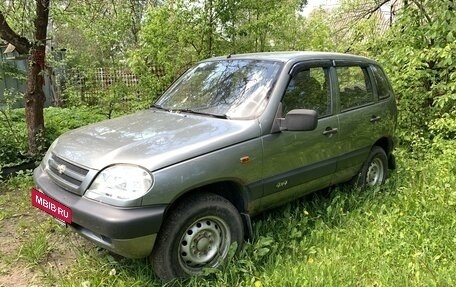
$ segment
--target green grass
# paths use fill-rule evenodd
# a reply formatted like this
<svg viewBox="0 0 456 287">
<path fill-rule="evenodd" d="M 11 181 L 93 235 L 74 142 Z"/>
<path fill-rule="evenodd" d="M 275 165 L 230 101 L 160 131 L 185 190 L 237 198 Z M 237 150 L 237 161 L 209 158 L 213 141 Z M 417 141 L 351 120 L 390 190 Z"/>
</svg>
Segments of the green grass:
<svg viewBox="0 0 456 287">
<path fill-rule="evenodd" d="M 435 149 L 429 156 L 410 156 L 403 150 L 397 150 L 398 167 L 384 187 L 363 192 L 353 191 L 341 186 L 334 188 L 328 192 L 320 192 L 263 214 L 254 219 L 255 241 L 245 243 L 240 254 L 231 260 L 230 264 L 204 278 L 200 277 L 170 283 L 169 286 L 390 286 L 456 286 L 456 144 L 449 142 L 440 150 Z M 18 229 L 31 228 L 28 224 L 33 221 L 35 233 L 30 237 L 32 243 L 21 241 L 17 268 L 32 268 L 39 276 L 41 286 L 158 286 L 163 285 L 154 275 L 147 260 L 131 260 L 114 258 L 108 252 L 99 249 L 65 229 L 55 228 L 52 220 L 34 221 L 32 215 L 20 219 Z M 24 185 L 15 188 L 16 183 L 7 183 L 8 191 L 0 191 L 0 201 L 2 205 L 7 204 L 22 206 L 28 201 L 28 191 Z M 58 269 L 50 267 L 50 258 L 64 251 L 70 258 Z M 17 211 L 1 209 L 0 227 Z M 32 207 L 22 209 L 31 214 L 41 213 Z M 35 253 L 30 250 L 33 246 L 43 246 Z"/>
<path fill-rule="evenodd" d="M 7 109 L 0 112 L 0 172 L 3 167 L 8 167 L 32 160 L 26 156 L 27 146 L 27 140 L 25 118 L 25 111 L 22 107 L 21 109 Z M 44 151 L 52 142 L 56 138 L 61 134 L 75 128 L 106 119 L 106 116 L 102 114 L 100 110 L 86 107 L 62 108 L 49 107 L 44 110 L 46 131 L 45 136 Z"/>
<path fill-rule="evenodd" d="M 44 261 L 46 256 L 50 250 L 48 234 L 43 231 L 45 230 L 40 229 L 36 232 L 33 232 L 33 228 L 31 234 L 27 234 L 28 240 L 25 242 L 20 250 L 20 254 L 23 259 L 33 265 L 37 265 Z"/>
</svg>

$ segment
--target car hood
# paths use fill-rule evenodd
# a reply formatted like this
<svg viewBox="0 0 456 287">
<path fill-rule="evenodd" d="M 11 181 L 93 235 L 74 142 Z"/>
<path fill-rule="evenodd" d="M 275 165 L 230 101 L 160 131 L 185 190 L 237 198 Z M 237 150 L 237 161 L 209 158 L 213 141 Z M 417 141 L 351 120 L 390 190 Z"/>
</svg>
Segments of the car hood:
<svg viewBox="0 0 456 287">
<path fill-rule="evenodd" d="M 152 171 L 194 157 L 259 136 L 260 130 L 258 122 L 254 120 L 245 121 L 222 119 L 200 115 L 168 112 L 154 109 L 150 109 L 126 116 L 94 124 L 71 131 L 59 137 L 52 151 L 54 154 L 78 165 L 93 169 L 100 169 L 116 163 L 126 163 L 140 165 Z"/>
</svg>

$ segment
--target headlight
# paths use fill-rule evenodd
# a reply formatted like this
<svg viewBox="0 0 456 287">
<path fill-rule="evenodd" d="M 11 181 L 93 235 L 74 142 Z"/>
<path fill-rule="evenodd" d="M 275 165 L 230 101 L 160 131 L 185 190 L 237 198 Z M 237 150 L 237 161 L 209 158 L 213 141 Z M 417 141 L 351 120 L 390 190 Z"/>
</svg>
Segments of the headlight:
<svg viewBox="0 0 456 287">
<path fill-rule="evenodd" d="M 114 205 L 128 205 L 134 200 L 138 199 L 148 192 L 152 185 L 153 181 L 151 174 L 146 170 L 138 166 L 125 164 L 119 164 L 108 167 L 99 173 L 86 192 L 85 196 L 92 199 Z"/>
<path fill-rule="evenodd" d="M 58 140 L 58 137 L 51 145 L 47 151 L 45 155 L 42 160 L 42 165 L 43 169 L 48 169 L 49 165 L 49 160 L 52 154 L 53 149 L 54 149 L 57 144 Z"/>
</svg>

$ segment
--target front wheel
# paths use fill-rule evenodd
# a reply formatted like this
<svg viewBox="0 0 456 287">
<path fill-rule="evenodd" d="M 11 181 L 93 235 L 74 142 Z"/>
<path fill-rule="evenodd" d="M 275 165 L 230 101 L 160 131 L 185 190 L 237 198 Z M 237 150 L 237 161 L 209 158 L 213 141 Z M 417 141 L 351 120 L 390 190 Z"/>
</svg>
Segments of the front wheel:
<svg viewBox="0 0 456 287">
<path fill-rule="evenodd" d="M 356 186 L 362 189 L 365 189 L 369 187 L 380 185 L 384 183 L 388 175 L 388 161 L 387 156 L 383 148 L 378 146 L 374 146 L 371 151 L 368 157 L 362 167 L 357 178 L 356 182 Z"/>
<path fill-rule="evenodd" d="M 202 274 L 205 267 L 215 268 L 221 265 L 227 257 L 231 244 L 237 242 L 240 248 L 244 237 L 244 230 L 241 217 L 238 211 L 229 201 L 222 197 L 211 193 L 202 193 L 186 199 L 175 206 L 165 221 L 150 258 L 155 272 L 161 279 L 167 281 L 177 277 L 185 277 Z"/>
</svg>

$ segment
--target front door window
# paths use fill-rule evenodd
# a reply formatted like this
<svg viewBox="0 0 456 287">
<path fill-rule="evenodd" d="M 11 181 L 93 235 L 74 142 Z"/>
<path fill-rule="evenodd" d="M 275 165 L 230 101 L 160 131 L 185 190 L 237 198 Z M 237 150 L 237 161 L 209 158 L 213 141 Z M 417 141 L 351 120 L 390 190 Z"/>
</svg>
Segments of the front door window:
<svg viewBox="0 0 456 287">
<path fill-rule="evenodd" d="M 309 109 L 316 110 L 320 118 L 331 114 L 329 82 L 329 75 L 327 69 L 319 67 L 311 68 L 300 71 L 292 76 L 283 98 L 284 114 L 294 109 Z"/>
</svg>

